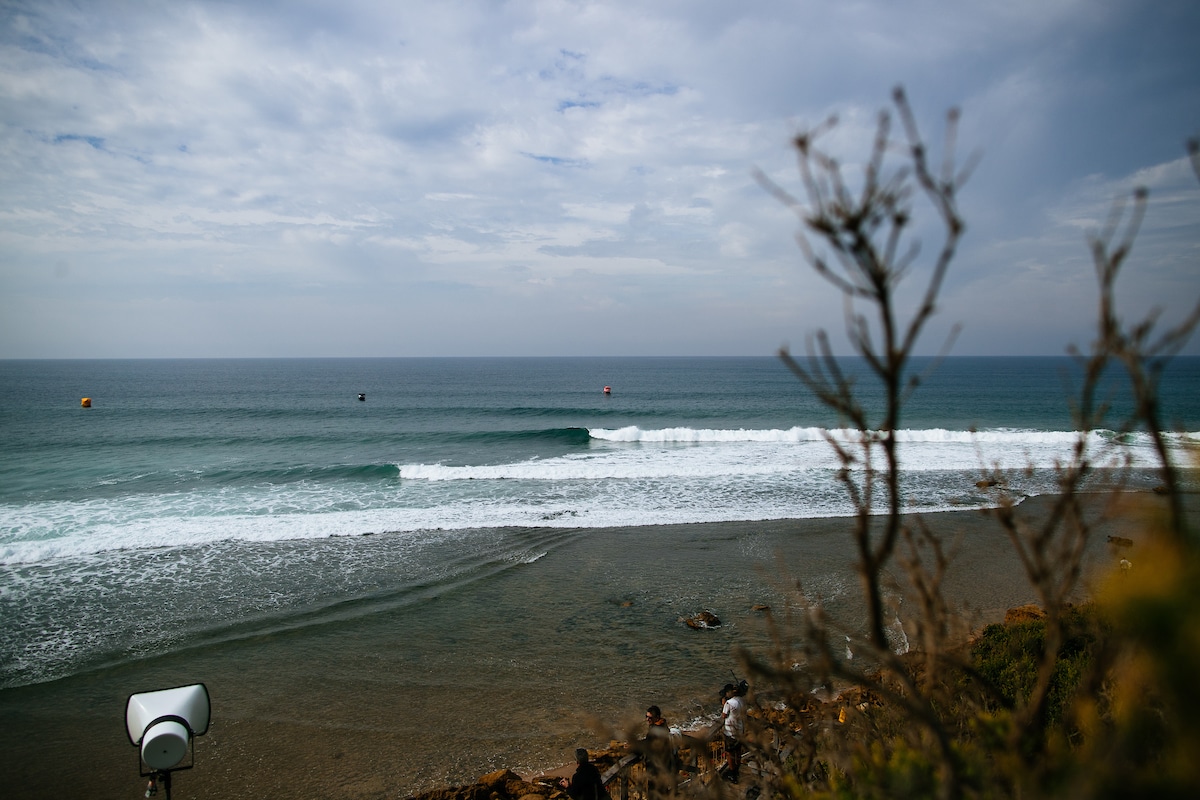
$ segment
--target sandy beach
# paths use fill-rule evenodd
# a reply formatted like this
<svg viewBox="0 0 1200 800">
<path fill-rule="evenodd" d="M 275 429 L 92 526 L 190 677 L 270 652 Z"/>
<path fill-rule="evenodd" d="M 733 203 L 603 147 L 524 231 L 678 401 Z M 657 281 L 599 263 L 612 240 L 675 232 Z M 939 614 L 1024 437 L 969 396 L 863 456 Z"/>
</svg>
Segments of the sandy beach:
<svg viewBox="0 0 1200 800">
<path fill-rule="evenodd" d="M 211 731 L 196 742 L 194 769 L 176 774 L 172 797 L 217 799 L 255 797 L 356 798 L 404 797 L 436 786 L 468 782 L 503 766 L 527 775 L 567 762 L 574 747 L 607 745 L 595 723 L 618 729 L 636 723 L 647 704 L 658 703 L 676 726 L 716 713 L 715 692 L 737 666 L 733 648 L 766 643 L 758 602 L 781 608 L 792 580 L 801 580 L 849 625 L 858 613 L 847 519 L 822 519 L 670 526 L 652 531 L 656 545 L 649 556 L 644 528 L 571 531 L 545 543 L 546 555 L 459 591 L 446 591 L 414 607 L 341 618 L 270 635 L 222 642 L 47 683 L 0 691 L 0 743 L 9 797 L 127 798 L 141 795 L 137 750 L 126 739 L 123 715 L 128 694 L 204 681 L 213 697 Z M 1006 536 L 984 512 L 923 514 L 924 521 L 959 547 L 947 589 L 976 626 L 1001 619 L 1006 608 L 1034 601 Z M 1092 570 L 1110 569 L 1116 558 L 1105 536 L 1131 536 L 1136 569 L 1138 531 L 1112 522 L 1095 530 L 1088 555 Z M 712 610 L 725 624 L 711 631 L 692 631 L 681 621 L 688 610 Z M 1020 513 L 1036 520 L 1052 498 L 1025 500 Z"/>
</svg>

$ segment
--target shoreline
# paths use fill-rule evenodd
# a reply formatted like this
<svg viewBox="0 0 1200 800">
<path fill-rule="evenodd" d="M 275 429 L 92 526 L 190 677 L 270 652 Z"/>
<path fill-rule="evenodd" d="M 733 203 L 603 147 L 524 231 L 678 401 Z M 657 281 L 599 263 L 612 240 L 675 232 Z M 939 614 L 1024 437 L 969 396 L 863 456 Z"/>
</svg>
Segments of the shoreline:
<svg viewBox="0 0 1200 800">
<path fill-rule="evenodd" d="M 464 681 L 437 662 L 424 667 L 400 649 L 413 634 L 411 612 L 397 635 L 367 619 L 272 635 L 100 669 L 50 682 L 0 691 L 0 746 L 13 797 L 42 797 L 67 791 L 92 798 L 126 798 L 145 787 L 137 775 L 137 753 L 123 730 L 123 705 L 129 693 L 205 681 L 214 699 L 210 734 L 196 740 L 196 768 L 179 773 L 172 790 L 175 797 L 240 798 L 248 793 L 326 798 L 405 797 L 435 788 L 466 783 L 501 768 L 529 776 L 568 763 L 574 746 L 598 748 L 595 722 L 624 731 L 650 703 L 661 704 L 669 720 L 681 728 L 698 704 L 709 704 L 735 664 L 732 647 L 762 641 L 761 622 L 750 607 L 786 577 L 802 580 L 840 613 L 853 617 L 858 583 L 852 571 L 847 517 L 736 523 L 691 523 L 653 532 L 667 554 L 647 565 L 646 529 L 589 529 L 565 538 L 551 555 L 421 608 L 422 615 L 450 604 L 448 619 L 491 613 L 507 617 L 478 623 L 496 642 L 474 639 L 468 648 L 445 644 L 447 660 L 483 660 Z M 956 558 L 945 588 L 972 627 L 1002 620 L 1005 610 L 1033 601 L 1010 543 L 987 512 L 969 510 L 917 514 L 934 530 L 956 542 Z M 1106 535 L 1130 535 L 1119 521 L 1095 529 L 1087 553 L 1092 570 L 1114 563 Z M 676 617 L 678 610 L 713 605 L 727 624 L 711 631 L 690 631 Z M 693 577 L 698 565 L 713 563 L 738 579 L 727 585 Z M 1025 499 L 1017 511 L 1036 520 L 1054 499 L 1045 495 Z M 668 605 L 642 592 L 648 576 L 670 588 Z M 555 637 L 575 636 L 570 652 L 555 652 Z M 527 607 L 548 617 L 515 619 Z M 429 729 L 438 715 L 452 718 L 443 728 Z M 1109 496 L 1084 497 L 1091 510 Z M 434 634 L 453 638 L 458 632 L 437 629 Z M 1186 498 L 1194 518 L 1197 497 Z M 1138 492 L 1153 505 L 1162 499 Z"/>
<path fill-rule="evenodd" d="M 964 642 L 988 625 L 1004 622 L 1008 612 L 1027 606 L 1040 606 L 1025 582 L 1023 568 L 1010 543 L 993 517 L 995 508 L 913 513 L 902 515 L 907 519 L 921 517 L 938 535 L 945 536 L 952 528 L 956 546 L 955 560 L 986 561 L 991 565 L 991 580 L 978 582 L 952 567 L 943 588 L 948 596 L 957 600 L 964 628 Z M 1147 490 L 1118 492 L 1102 491 L 1081 494 L 1087 513 L 1093 516 L 1106 504 L 1116 499 L 1121 507 L 1114 511 L 1114 518 L 1095 525 L 1085 554 L 1084 569 L 1072 602 L 1084 602 L 1089 598 L 1091 585 L 1107 570 L 1117 568 L 1119 561 L 1130 554 L 1128 550 L 1112 546 L 1107 537 L 1119 537 L 1129 542 L 1128 518 L 1160 512 L 1165 506 L 1165 499 Z M 1040 519 L 1060 495 L 1047 494 L 1027 496 L 1016 505 L 1018 516 Z M 564 762 L 556 767 L 519 773 L 524 781 L 533 782 L 542 777 L 570 776 L 576 765 Z M 1200 492 L 1184 494 L 1185 513 L 1192 520 L 1200 519 Z M 712 726 L 719 725 L 719 712 L 715 722 L 672 727 L 684 735 L 715 730 Z M 690 523 L 698 525 L 796 524 L 815 521 L 811 519 L 793 519 L 754 523 Z M 850 523 L 853 518 L 843 517 L 816 518 L 823 523 Z M 1028 598 L 1023 602 L 1001 599 L 1028 590 Z M 614 740 L 600 751 L 611 750 L 618 742 Z M 1135 533 L 1134 546 L 1142 538 Z M 1009 584 L 1008 576 L 1018 579 Z M 988 532 L 997 534 L 989 540 Z"/>
</svg>

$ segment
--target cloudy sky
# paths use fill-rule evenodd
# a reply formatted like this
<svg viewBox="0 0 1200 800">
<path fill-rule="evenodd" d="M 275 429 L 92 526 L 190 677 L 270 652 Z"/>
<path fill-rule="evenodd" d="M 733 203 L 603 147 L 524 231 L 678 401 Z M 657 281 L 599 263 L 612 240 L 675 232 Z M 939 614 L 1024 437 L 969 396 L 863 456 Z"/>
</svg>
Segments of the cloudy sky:
<svg viewBox="0 0 1200 800">
<path fill-rule="evenodd" d="M 1200 189 L 1185 157 L 1184 140 L 1200 133 L 1200 2 L 1145 0 L 822 0 L 336 0 L 217 2 L 0 0 L 0 357 L 416 356 L 459 355 L 766 355 L 823 327 L 843 339 L 842 304 L 805 263 L 795 242 L 796 217 L 755 182 L 754 169 L 799 193 L 792 136 L 836 113 L 840 124 L 821 141 L 854 174 L 893 85 L 905 85 L 924 131 L 936 144 L 947 108 L 962 108 L 960 144 L 983 158 L 960 197 L 968 227 L 925 350 L 937 350 L 948 325 L 963 323 L 957 354 L 1061 354 L 1068 343 L 1087 343 L 1096 292 L 1085 240 L 1135 184 L 1152 190 L 1146 223 L 1120 287 L 1126 314 L 1136 317 L 1159 305 L 1176 320 L 1200 295 Z M 917 206 L 924 256 L 936 248 L 937 225 Z"/>
</svg>

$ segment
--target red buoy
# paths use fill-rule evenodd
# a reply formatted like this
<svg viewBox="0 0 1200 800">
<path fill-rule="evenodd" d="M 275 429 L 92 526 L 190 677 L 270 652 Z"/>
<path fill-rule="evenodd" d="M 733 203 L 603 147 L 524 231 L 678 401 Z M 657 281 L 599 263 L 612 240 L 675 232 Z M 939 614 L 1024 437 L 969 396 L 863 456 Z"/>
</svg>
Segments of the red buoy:
<svg viewBox="0 0 1200 800">
<path fill-rule="evenodd" d="M 604 394 L 611 394 L 611 387 L 606 385 L 603 389 Z"/>
</svg>

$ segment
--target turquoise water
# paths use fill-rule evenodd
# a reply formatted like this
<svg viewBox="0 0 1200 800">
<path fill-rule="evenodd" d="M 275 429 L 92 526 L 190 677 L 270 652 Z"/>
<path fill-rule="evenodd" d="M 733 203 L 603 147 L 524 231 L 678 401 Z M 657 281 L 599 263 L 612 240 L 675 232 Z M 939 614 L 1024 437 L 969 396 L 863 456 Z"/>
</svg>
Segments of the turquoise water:
<svg viewBox="0 0 1200 800">
<path fill-rule="evenodd" d="M 6 361 L 0 370 L 0 687 L 40 682 L 94 668 L 351 615 L 381 613 L 434 594 L 475 591 L 486 576 L 538 561 L 557 544 L 597 528 L 845 516 L 850 513 L 825 434 L 841 427 L 774 358 L 594 358 L 590 359 L 417 359 L 106 361 Z M 973 485 L 986 465 L 1009 468 L 1014 492 L 1032 495 L 1054 491 L 1053 466 L 1077 439 L 1064 400 L 1070 362 L 1065 359 L 949 358 L 915 392 L 901 426 L 906 504 L 913 511 L 983 508 L 994 499 Z M 1169 373 L 1162 392 L 1167 418 L 1185 431 L 1200 431 L 1200 359 L 1180 359 Z M 1133 459 L 1135 487 L 1155 484 L 1145 437 L 1126 436 L 1116 451 L 1107 450 L 1117 437 L 1104 430 L 1092 433 L 1093 445 L 1111 457 Z M 647 527 L 640 545 L 651 565 L 671 552 Z M 1128 409 L 1114 383 L 1114 420 Z M 860 375 L 862 396 L 871 403 L 870 383 Z"/>
</svg>

